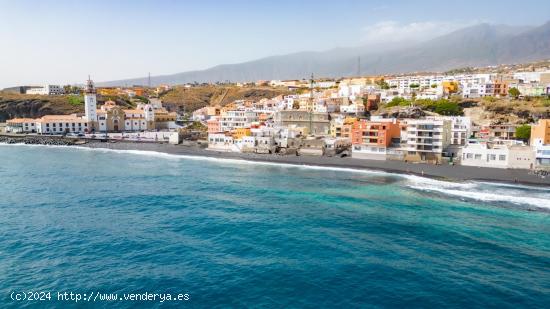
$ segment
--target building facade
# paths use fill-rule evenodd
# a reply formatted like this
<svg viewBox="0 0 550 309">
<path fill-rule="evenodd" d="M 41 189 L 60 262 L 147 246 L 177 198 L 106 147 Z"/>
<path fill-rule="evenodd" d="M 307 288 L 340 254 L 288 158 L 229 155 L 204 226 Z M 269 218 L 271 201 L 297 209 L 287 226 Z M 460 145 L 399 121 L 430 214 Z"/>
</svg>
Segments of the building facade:
<svg viewBox="0 0 550 309">
<path fill-rule="evenodd" d="M 444 150 L 451 144 L 451 121 L 446 119 L 412 119 L 407 121 L 407 126 L 406 130 L 407 138 L 405 160 L 415 162 L 420 162 L 441 163 Z"/>
</svg>

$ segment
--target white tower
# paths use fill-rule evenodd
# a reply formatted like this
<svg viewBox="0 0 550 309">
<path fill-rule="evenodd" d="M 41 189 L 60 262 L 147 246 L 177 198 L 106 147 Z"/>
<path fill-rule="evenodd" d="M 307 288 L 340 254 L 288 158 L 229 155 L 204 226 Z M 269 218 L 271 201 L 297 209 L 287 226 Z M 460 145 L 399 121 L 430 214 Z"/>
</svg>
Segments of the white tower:
<svg viewBox="0 0 550 309">
<path fill-rule="evenodd" d="M 97 122 L 97 105 L 96 90 L 94 86 L 93 82 L 89 77 L 86 87 L 84 91 L 85 111 L 85 119 L 89 122 L 90 126 L 90 130 L 95 129 L 95 122 Z"/>
<path fill-rule="evenodd" d="M 154 121 L 154 110 L 152 105 L 150 104 L 145 104 L 143 108 L 145 116 L 145 119 L 148 121 Z"/>
</svg>

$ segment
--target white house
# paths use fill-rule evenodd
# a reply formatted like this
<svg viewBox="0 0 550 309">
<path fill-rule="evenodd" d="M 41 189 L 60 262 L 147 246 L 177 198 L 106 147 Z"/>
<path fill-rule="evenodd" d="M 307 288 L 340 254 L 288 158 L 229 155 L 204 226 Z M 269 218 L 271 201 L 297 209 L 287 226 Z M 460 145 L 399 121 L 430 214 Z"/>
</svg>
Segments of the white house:
<svg viewBox="0 0 550 309">
<path fill-rule="evenodd" d="M 487 142 L 482 142 L 478 143 L 468 144 L 463 147 L 461 157 L 461 164 L 467 166 L 489 167 L 496 168 L 525 169 L 530 169 L 534 167 L 535 155 L 533 150 L 531 147 L 519 144 L 514 144 L 510 143 L 506 144 L 499 144 Z"/>
<path fill-rule="evenodd" d="M 238 152 L 240 151 L 237 146 L 234 145 L 234 141 L 233 137 L 229 135 L 225 135 L 224 133 L 215 133 L 211 134 L 208 134 L 208 150 L 211 150 L 227 152 Z"/>
</svg>

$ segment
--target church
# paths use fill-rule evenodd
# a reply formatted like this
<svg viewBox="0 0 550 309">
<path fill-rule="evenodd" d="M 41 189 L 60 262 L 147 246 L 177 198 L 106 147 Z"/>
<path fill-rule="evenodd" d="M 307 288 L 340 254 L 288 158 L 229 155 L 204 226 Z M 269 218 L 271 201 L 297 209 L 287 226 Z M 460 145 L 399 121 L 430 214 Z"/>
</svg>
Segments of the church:
<svg viewBox="0 0 550 309">
<path fill-rule="evenodd" d="M 90 123 L 90 132 L 134 132 L 155 130 L 172 129 L 176 127 L 175 123 L 177 114 L 173 112 L 171 113 L 166 111 L 159 102 L 156 104 L 145 104 L 141 103 L 134 109 L 126 109 L 118 105 L 113 101 L 108 101 L 97 110 L 97 103 L 96 90 L 92 81 L 88 80 L 87 84 L 84 90 L 85 114 L 84 118 Z"/>
<path fill-rule="evenodd" d="M 141 103 L 134 109 L 126 109 L 118 105 L 113 101 L 108 101 L 98 109 L 97 106 L 97 96 L 96 89 L 92 81 L 88 79 L 84 92 L 85 113 L 83 117 L 76 114 L 66 115 L 46 115 L 38 119 L 22 118 L 8 119 L 6 128 L 7 132 L 20 133 L 56 134 L 79 133 L 137 132 L 147 131 L 177 129 L 176 120 L 177 116 L 175 112 L 169 112 L 164 108 L 159 99 L 151 99 L 151 103 L 145 104 Z"/>
</svg>

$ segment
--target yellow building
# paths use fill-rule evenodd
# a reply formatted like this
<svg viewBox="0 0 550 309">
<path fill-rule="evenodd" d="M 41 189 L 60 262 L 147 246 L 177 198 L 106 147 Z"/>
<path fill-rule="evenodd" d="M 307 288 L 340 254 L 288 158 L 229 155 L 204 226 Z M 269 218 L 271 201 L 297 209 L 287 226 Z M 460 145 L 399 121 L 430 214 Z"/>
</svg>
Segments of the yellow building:
<svg viewBox="0 0 550 309">
<path fill-rule="evenodd" d="M 443 81 L 442 84 L 443 89 L 444 93 L 448 94 L 457 93 L 459 89 L 459 85 L 458 82 L 454 81 Z"/>
<path fill-rule="evenodd" d="M 234 140 L 242 139 L 245 136 L 251 136 L 251 129 L 249 128 L 237 128 L 232 131 L 232 135 Z"/>
<path fill-rule="evenodd" d="M 119 94 L 120 90 L 119 88 L 113 87 L 102 87 L 97 89 L 97 93 L 103 96 L 116 96 Z"/>
<path fill-rule="evenodd" d="M 537 125 L 532 126 L 531 129 L 531 145 L 541 144 L 544 145 L 550 145 L 550 119 L 540 119 Z"/>
<path fill-rule="evenodd" d="M 352 131 L 353 125 L 357 120 L 357 118 L 353 117 L 347 117 L 341 122 L 335 121 L 331 121 L 330 134 L 333 137 L 351 138 Z"/>
</svg>

